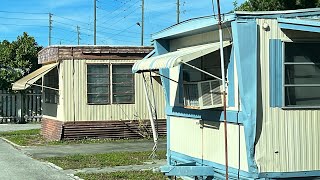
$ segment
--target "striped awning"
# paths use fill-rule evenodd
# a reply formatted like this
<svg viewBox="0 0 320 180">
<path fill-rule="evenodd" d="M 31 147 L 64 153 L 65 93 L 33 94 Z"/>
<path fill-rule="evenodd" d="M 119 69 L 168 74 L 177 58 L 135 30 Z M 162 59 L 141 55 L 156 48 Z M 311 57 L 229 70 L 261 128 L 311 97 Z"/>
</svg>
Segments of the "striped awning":
<svg viewBox="0 0 320 180">
<path fill-rule="evenodd" d="M 183 62 L 187 62 L 198 58 L 208 54 L 216 51 L 220 49 L 220 44 L 221 43 L 217 42 L 216 43 L 212 43 L 179 49 L 177 51 L 171 52 L 161 55 L 143 59 L 142 60 L 135 63 L 132 69 L 133 73 L 141 72 L 146 71 L 152 71 L 161 69 L 166 68 L 171 68 L 176 66 L 182 63 Z M 223 47 L 225 47 L 230 45 L 232 44 L 228 41 L 224 41 L 223 43 Z"/>
<path fill-rule="evenodd" d="M 51 63 L 53 64 L 48 64 L 43 66 L 35 71 L 22 78 L 14 83 L 12 87 L 12 90 L 24 90 L 31 86 L 34 83 L 47 73 L 51 71 L 51 70 L 57 66 L 58 66 L 59 63 Z"/>
</svg>

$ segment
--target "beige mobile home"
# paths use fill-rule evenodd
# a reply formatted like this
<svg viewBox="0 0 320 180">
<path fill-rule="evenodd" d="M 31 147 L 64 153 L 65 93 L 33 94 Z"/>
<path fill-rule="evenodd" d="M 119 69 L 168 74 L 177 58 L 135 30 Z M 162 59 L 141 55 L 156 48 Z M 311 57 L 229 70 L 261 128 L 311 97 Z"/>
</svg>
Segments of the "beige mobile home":
<svg viewBox="0 0 320 180">
<path fill-rule="evenodd" d="M 133 65 L 136 61 L 141 59 L 152 51 L 152 47 L 105 46 L 104 46 L 50 46 L 39 52 L 39 63 L 44 66 L 13 84 L 13 90 L 23 90 L 33 85 L 42 87 L 43 91 L 43 105 L 42 134 L 48 139 L 56 140 L 65 139 L 98 138 L 137 138 L 147 136 L 151 134 L 149 117 L 143 86 L 143 80 L 142 75 L 132 74 L 131 70 Z M 163 91 L 161 85 L 160 78 L 156 76 L 152 76 L 153 84 L 153 90 L 157 109 L 158 127 L 159 133 L 165 133 L 165 117 L 164 110 L 165 104 Z"/>
</svg>

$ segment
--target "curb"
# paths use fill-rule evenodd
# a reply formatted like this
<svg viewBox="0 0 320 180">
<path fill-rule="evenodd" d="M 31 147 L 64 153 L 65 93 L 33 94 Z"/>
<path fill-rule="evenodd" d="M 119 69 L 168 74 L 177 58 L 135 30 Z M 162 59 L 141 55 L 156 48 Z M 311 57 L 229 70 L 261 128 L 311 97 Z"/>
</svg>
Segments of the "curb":
<svg viewBox="0 0 320 180">
<path fill-rule="evenodd" d="M 0 137 L 1 139 L 10 144 L 16 148 L 19 148 L 17 149 L 21 150 L 21 148 L 26 148 L 30 146 L 22 146 L 15 143 L 3 137 Z"/>
</svg>

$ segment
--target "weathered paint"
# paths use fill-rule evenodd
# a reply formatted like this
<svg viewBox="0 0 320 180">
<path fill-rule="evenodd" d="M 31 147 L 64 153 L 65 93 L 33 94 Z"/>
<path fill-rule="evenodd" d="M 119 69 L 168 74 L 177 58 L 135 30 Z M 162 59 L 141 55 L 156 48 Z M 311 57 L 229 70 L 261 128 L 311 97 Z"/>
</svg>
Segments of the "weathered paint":
<svg viewBox="0 0 320 180">
<path fill-rule="evenodd" d="M 170 116 L 170 150 L 184 154 L 189 156 L 207 161 L 214 162 L 218 164 L 225 165 L 224 136 L 224 127 L 222 122 L 214 122 L 214 120 L 208 121 L 202 121 L 195 119 L 179 117 Z M 229 164 L 231 168 L 239 169 L 244 171 L 248 171 L 247 157 L 245 149 L 245 145 L 244 130 L 243 126 L 235 124 L 228 124 L 228 148 Z"/>
<path fill-rule="evenodd" d="M 320 35 L 317 33 L 311 33 L 299 31 L 283 30 L 279 28 L 277 20 L 259 19 L 257 22 L 260 28 L 260 63 L 261 69 L 259 70 L 261 75 L 260 84 L 258 89 L 261 91 L 261 112 L 257 127 L 256 146 L 256 154 L 255 158 L 259 168 L 259 172 L 288 172 L 311 171 L 320 170 L 320 135 L 318 130 L 320 127 L 320 111 L 316 109 L 285 110 L 280 108 L 272 108 L 270 102 L 270 95 L 269 52 L 269 43 L 270 39 L 280 39 L 283 41 L 294 41 L 294 39 L 315 40 L 320 40 Z M 263 23 L 267 23 L 270 27 L 270 31 L 266 31 L 261 28 Z"/>
<path fill-rule="evenodd" d="M 87 84 L 86 64 L 89 63 L 116 64 L 127 63 L 132 64 L 137 61 L 131 60 L 65 60 L 63 62 L 62 81 L 63 85 L 61 90 L 63 95 L 61 101 L 64 105 L 64 109 L 60 109 L 63 113 L 64 118 L 63 121 L 93 121 L 116 120 L 145 120 L 149 118 L 143 89 L 143 79 L 141 74 L 135 74 L 135 104 L 127 104 L 95 105 L 87 105 L 87 94 L 86 90 Z M 162 88 L 160 84 L 154 80 L 154 86 L 158 116 L 159 119 L 165 119 L 164 109 L 165 105 L 165 100 Z"/>
</svg>

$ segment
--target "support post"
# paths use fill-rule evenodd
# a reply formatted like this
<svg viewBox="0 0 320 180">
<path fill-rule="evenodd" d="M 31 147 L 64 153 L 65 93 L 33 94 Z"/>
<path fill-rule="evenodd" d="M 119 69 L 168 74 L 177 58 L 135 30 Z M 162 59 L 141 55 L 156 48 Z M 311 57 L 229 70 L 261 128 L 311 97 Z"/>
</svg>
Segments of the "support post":
<svg viewBox="0 0 320 180">
<path fill-rule="evenodd" d="M 144 44 L 144 0 L 142 0 L 142 10 L 141 25 L 141 46 L 145 45 Z"/>
<path fill-rule="evenodd" d="M 51 41 L 52 37 L 51 38 L 52 30 L 52 15 L 53 14 L 49 13 L 49 30 L 48 43 L 49 47 L 51 45 Z"/>
<path fill-rule="evenodd" d="M 149 112 L 149 116 L 152 130 L 154 143 L 155 143 L 153 149 L 153 150 L 151 155 L 154 156 L 157 149 L 158 137 L 158 136 L 155 125 L 154 118 L 151 106 L 151 104 L 148 93 L 147 89 L 147 85 L 146 78 L 144 74 L 145 73 L 142 73 L 143 77 L 143 82 L 145 95 L 146 99 L 147 107 Z"/>
<path fill-rule="evenodd" d="M 77 26 L 77 44 L 80 45 L 80 28 L 81 27 Z"/>
<path fill-rule="evenodd" d="M 223 97 L 224 121 L 224 134 L 225 152 L 225 166 L 226 176 L 226 180 L 228 180 L 228 147 L 227 128 L 227 119 L 226 100 L 226 91 L 225 72 L 224 58 L 223 43 L 223 38 L 222 25 L 220 7 L 220 0 L 217 0 L 218 16 L 218 24 L 219 32 L 220 46 L 220 50 L 221 68 L 222 79 L 223 91 Z"/>
<path fill-rule="evenodd" d="M 94 45 L 96 45 L 96 20 L 97 22 L 96 15 L 96 11 L 97 7 L 96 4 L 96 0 L 94 0 Z"/>
<path fill-rule="evenodd" d="M 177 24 L 179 24 L 180 20 L 180 0 L 177 0 L 177 8 L 176 12 L 177 16 Z"/>
</svg>

